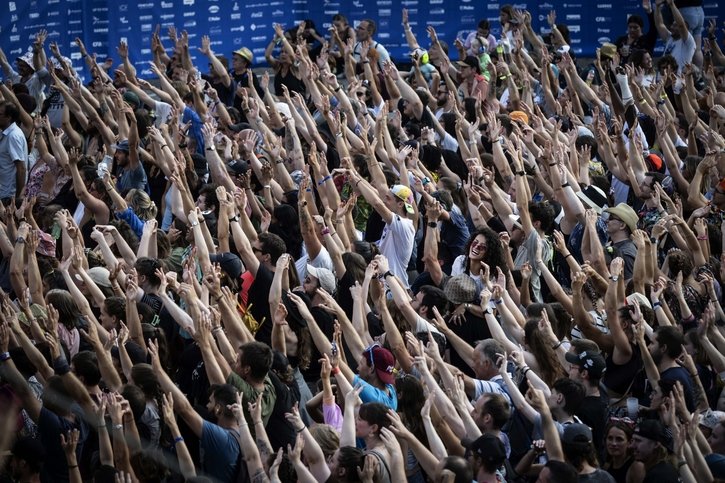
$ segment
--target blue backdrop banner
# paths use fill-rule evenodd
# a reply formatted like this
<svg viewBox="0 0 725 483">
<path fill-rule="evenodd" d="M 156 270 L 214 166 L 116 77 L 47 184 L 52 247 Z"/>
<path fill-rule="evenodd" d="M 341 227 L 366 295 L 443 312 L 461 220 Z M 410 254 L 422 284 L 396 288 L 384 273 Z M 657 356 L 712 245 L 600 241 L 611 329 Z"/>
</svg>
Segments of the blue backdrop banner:
<svg viewBox="0 0 725 483">
<path fill-rule="evenodd" d="M 379 24 L 376 39 L 387 47 L 394 59 L 405 60 L 409 51 L 401 24 L 401 10 L 407 7 L 412 29 L 422 46 L 429 45 L 425 26 L 434 25 L 440 37 L 451 45 L 456 38 L 462 38 L 475 29 L 479 19 L 491 20 L 493 34 L 499 36 L 498 9 L 505 3 L 481 2 L 470 0 L 381 0 L 370 2 L 361 0 L 345 1 L 275 0 L 271 1 L 195 0 L 141 0 L 137 2 L 126 0 L 14 0 L 0 5 L 0 44 L 10 61 L 28 50 L 36 32 L 45 28 L 49 33 L 48 41 L 57 42 L 63 54 L 71 58 L 74 66 L 84 78 L 88 74 L 73 39 L 80 36 L 89 51 L 97 54 L 100 61 L 109 56 L 118 62 L 116 47 L 123 39 L 129 44 L 130 56 L 141 76 L 149 76 L 148 62 L 152 59 L 150 40 L 157 23 L 161 25 L 165 46 L 170 49 L 171 43 L 165 38 L 167 27 L 173 25 L 180 31 L 187 30 L 196 62 L 204 69 L 207 63 L 196 50 L 204 34 L 211 35 L 213 51 L 230 56 L 233 50 L 245 45 L 253 51 L 258 66 L 264 64 L 264 49 L 274 33 L 272 24 L 279 23 L 288 28 L 305 19 L 312 19 L 322 35 L 326 36 L 334 14 L 343 13 L 353 25 L 369 17 Z M 535 30 L 547 33 L 546 15 L 553 9 L 557 14 L 557 23 L 566 23 L 571 33 L 571 47 L 578 56 L 592 57 L 601 42 L 612 41 L 626 32 L 626 18 L 632 14 L 644 15 L 640 0 L 607 0 L 603 3 L 590 0 L 551 0 L 543 3 L 535 2 L 517 3 L 513 6 L 531 11 Z M 723 12 L 717 0 L 704 0 L 705 16 L 723 18 Z"/>
</svg>

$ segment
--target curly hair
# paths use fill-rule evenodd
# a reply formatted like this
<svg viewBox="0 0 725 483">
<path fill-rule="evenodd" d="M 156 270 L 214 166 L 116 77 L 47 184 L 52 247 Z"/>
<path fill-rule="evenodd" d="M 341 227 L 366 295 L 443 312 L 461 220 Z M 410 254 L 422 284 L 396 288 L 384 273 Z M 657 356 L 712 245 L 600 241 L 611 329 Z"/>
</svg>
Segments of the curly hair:
<svg viewBox="0 0 725 483">
<path fill-rule="evenodd" d="M 470 261 L 468 254 L 472 243 L 478 235 L 483 235 L 487 241 L 487 248 L 483 262 L 487 264 L 490 268 L 490 273 L 495 274 L 497 268 L 501 268 L 502 271 L 507 272 L 505 253 L 500 241 L 500 237 L 498 233 L 487 227 L 484 227 L 477 230 L 471 234 L 466 244 L 464 251 L 466 258 L 466 262 L 465 267 L 467 271 L 470 270 Z"/>
</svg>

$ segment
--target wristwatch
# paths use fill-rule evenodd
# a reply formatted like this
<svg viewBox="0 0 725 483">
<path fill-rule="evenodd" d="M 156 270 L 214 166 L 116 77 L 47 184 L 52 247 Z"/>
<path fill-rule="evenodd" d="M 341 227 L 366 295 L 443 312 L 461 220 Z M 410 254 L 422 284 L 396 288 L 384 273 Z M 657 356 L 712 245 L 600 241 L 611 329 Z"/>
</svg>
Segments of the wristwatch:
<svg viewBox="0 0 725 483">
<path fill-rule="evenodd" d="M 619 278 L 619 276 L 617 275 L 613 275 L 609 277 L 609 279 L 615 282 L 617 282 Z"/>
</svg>

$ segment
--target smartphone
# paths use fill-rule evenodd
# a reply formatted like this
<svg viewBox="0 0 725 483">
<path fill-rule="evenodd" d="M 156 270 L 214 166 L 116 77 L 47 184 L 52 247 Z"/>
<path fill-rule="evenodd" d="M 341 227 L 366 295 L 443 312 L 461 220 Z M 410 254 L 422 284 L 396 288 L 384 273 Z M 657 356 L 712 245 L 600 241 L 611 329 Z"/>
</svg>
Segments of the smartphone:
<svg viewBox="0 0 725 483">
<path fill-rule="evenodd" d="M 52 238 L 56 240 L 60 239 L 61 235 L 61 230 L 62 232 L 60 225 L 56 222 L 54 222 L 52 226 L 51 233 Z"/>
</svg>

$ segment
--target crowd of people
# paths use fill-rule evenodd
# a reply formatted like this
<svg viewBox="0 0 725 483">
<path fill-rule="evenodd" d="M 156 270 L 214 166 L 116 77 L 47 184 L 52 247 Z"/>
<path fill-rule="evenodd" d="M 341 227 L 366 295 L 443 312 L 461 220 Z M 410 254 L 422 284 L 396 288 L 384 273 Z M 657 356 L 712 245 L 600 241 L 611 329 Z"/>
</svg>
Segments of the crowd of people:
<svg viewBox="0 0 725 483">
<path fill-rule="evenodd" d="M 102 63 L 76 39 L 91 80 L 83 84 L 59 46 L 40 30 L 27 53 L 10 62 L 0 49 L 0 125 L 0 482 L 443 482 L 657 483 L 725 481 L 725 315 L 723 311 L 725 180 L 725 60 L 715 19 L 705 24 L 701 0 L 643 0 L 641 14 L 626 18 L 626 35 L 601 46 L 592 62 L 575 59 L 567 26 L 549 14 L 550 33 L 542 37 L 531 26 L 531 13 L 505 5 L 500 10 L 500 37 L 484 19 L 475 32 L 448 45 L 428 26 L 429 43 L 415 37 L 404 9 L 401 23 L 410 48 L 409 71 L 400 71 L 376 37 L 375 21 L 361 18 L 354 28 L 338 13 L 326 37 L 309 20 L 286 30 L 277 24 L 265 54 L 271 71 L 255 74 L 253 53 L 242 45 L 228 57 L 212 51 L 209 36 L 193 47 L 186 32 L 152 35 L 152 79 L 139 79 L 125 43 L 117 47 L 122 64 Z M 195 49 L 208 61 L 208 69 L 191 61 Z M 655 62 L 658 38 L 666 47 Z"/>
</svg>

